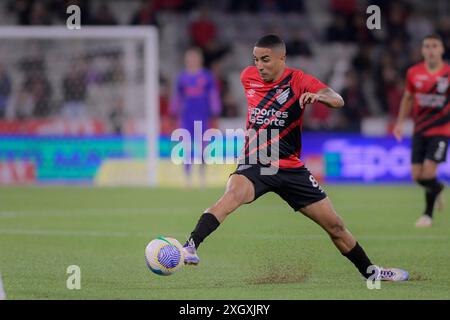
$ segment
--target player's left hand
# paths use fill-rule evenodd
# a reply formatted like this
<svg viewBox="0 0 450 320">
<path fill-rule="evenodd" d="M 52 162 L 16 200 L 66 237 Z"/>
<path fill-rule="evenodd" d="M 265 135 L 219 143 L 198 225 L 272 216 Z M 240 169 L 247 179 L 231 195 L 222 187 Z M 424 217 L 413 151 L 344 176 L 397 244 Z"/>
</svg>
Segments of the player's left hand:
<svg viewBox="0 0 450 320">
<path fill-rule="evenodd" d="M 319 101 L 320 95 L 318 94 L 307 92 L 302 94 L 299 100 L 300 106 L 303 107 L 307 104 L 310 104 Z"/>
</svg>

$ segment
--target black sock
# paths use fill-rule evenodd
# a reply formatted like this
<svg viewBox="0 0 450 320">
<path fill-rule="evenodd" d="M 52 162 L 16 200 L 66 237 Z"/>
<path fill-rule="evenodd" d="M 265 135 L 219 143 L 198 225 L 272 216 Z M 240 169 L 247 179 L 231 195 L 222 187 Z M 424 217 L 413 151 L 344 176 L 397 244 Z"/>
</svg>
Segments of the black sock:
<svg viewBox="0 0 450 320">
<path fill-rule="evenodd" d="M 443 184 L 439 182 L 436 178 L 431 178 L 433 179 L 423 179 L 416 181 L 425 188 L 425 199 L 426 205 L 425 209 L 424 214 L 429 216 L 432 219 L 434 206 L 437 197 L 440 192 L 441 192 L 443 188 Z"/>
<path fill-rule="evenodd" d="M 198 247 L 203 240 L 215 230 L 216 230 L 220 223 L 214 215 L 210 213 L 204 213 L 200 218 L 188 241 L 192 239 L 194 243 L 196 248 L 198 248 Z"/>
<path fill-rule="evenodd" d="M 343 254 L 346 257 L 352 262 L 363 276 L 367 279 L 372 273 L 368 272 L 367 268 L 373 264 L 371 262 L 362 248 L 357 242 L 354 248 L 352 249 L 347 253 Z"/>
</svg>

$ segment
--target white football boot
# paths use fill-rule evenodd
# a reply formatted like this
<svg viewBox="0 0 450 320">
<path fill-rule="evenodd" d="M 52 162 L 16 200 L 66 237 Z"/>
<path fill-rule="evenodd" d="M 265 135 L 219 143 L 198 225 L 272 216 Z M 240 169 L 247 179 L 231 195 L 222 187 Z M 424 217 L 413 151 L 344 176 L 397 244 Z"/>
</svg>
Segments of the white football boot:
<svg viewBox="0 0 450 320">
<path fill-rule="evenodd" d="M 415 225 L 416 227 L 421 228 L 431 227 L 432 225 L 432 218 L 431 218 L 427 215 L 423 215 L 416 221 Z"/>
</svg>

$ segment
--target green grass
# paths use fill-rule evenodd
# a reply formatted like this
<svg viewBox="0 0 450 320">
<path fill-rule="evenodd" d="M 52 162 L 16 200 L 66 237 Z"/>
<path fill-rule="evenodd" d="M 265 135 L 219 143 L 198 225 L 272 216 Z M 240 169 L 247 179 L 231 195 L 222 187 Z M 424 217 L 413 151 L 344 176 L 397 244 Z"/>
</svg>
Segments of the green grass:
<svg viewBox="0 0 450 320">
<path fill-rule="evenodd" d="M 8 299 L 450 299 L 450 210 L 436 213 L 435 226 L 428 229 L 417 229 L 412 226 L 423 209 L 423 195 L 421 189 L 411 186 L 327 186 L 327 191 L 337 210 L 374 263 L 385 266 L 397 266 L 409 270 L 412 275 L 411 281 L 403 283 L 381 283 L 381 290 L 369 290 L 351 263 L 339 253 L 321 229 L 299 213 L 294 213 L 276 194 L 268 194 L 252 204 L 241 207 L 202 244 L 199 253 L 202 260 L 198 267 L 186 267 L 171 277 L 156 276 L 148 270 L 144 261 L 144 248 L 150 240 L 160 235 L 174 236 L 182 242 L 195 225 L 201 212 L 221 195 L 222 189 L 184 191 L 171 189 L 125 188 L 42 187 L 0 187 L 0 269 Z M 81 269 L 81 290 L 67 290 L 66 285 L 68 265 L 78 265 Z"/>
</svg>

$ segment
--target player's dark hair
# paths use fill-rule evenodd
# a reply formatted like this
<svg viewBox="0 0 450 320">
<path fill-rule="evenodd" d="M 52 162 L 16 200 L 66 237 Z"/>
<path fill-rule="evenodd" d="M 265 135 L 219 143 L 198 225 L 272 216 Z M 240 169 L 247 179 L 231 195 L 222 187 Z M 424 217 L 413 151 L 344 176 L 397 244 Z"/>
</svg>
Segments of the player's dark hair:
<svg viewBox="0 0 450 320">
<path fill-rule="evenodd" d="M 442 37 L 438 34 L 430 34 L 426 36 L 423 38 L 423 42 L 424 41 L 428 39 L 432 39 L 441 41 L 442 44 L 443 42 L 443 41 Z"/>
<path fill-rule="evenodd" d="M 202 55 L 203 57 L 203 52 L 200 47 L 192 45 L 188 47 L 187 48 L 185 51 L 186 52 L 191 51 L 196 52 Z"/>
<path fill-rule="evenodd" d="M 262 37 L 255 43 L 255 47 L 263 48 L 267 48 L 271 49 L 276 48 L 281 48 L 285 50 L 286 50 L 286 46 L 284 42 L 279 36 L 273 34 L 269 34 Z"/>
</svg>

